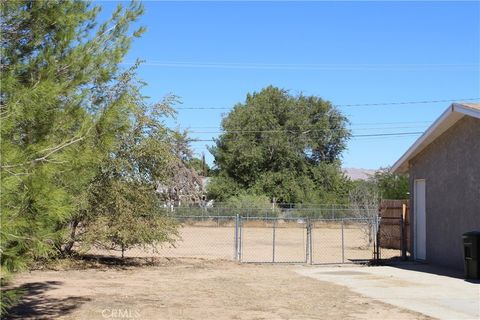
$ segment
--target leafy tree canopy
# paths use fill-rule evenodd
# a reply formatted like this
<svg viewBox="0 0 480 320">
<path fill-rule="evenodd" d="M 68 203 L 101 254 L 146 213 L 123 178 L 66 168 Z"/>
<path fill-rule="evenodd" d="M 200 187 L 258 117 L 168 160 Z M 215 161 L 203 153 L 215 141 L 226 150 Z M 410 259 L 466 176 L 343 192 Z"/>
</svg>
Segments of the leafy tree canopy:
<svg viewBox="0 0 480 320">
<path fill-rule="evenodd" d="M 173 113 L 169 106 L 176 101 L 173 96 L 155 104 L 147 103 L 140 91 L 144 83 L 136 79 L 136 65 L 126 71 L 119 67 L 129 49 L 133 39 L 141 35 L 144 28 L 132 29 L 132 25 L 144 11 L 141 4 L 133 2 L 125 8 L 120 4 L 107 21 L 98 24 L 97 16 L 101 8 L 82 1 L 2 1 L 0 74 L 2 86 L 0 98 L 1 142 L 0 148 L 1 210 L 0 248 L 2 282 L 8 272 L 14 272 L 28 265 L 32 260 L 70 252 L 77 240 L 85 240 L 124 249 L 134 245 L 172 241 L 175 235 L 175 226 L 159 211 L 158 183 L 170 184 L 178 167 L 184 167 L 187 160 L 183 136 L 166 128 L 162 120 Z"/>
<path fill-rule="evenodd" d="M 127 8 L 118 7 L 109 20 L 97 26 L 96 17 L 100 9 L 82 1 L 51 2 L 47 1 L 3 1 L 1 5 L 2 14 L 1 71 L 1 162 L 2 266 L 9 270 L 16 270 L 32 259 L 52 254 L 58 249 L 57 245 L 67 232 L 62 226 L 69 224 L 70 219 L 87 208 L 87 186 L 96 173 L 98 166 L 116 142 L 116 134 L 128 128 L 130 109 L 126 102 L 132 87 L 130 83 L 131 72 L 121 72 L 118 67 L 130 46 L 132 39 L 143 32 L 142 28 L 131 31 L 130 26 L 143 11 L 141 5 L 133 3 Z"/>
<path fill-rule="evenodd" d="M 195 157 L 192 157 L 187 163 L 187 165 L 191 168 L 195 170 L 198 175 L 206 177 L 210 176 L 211 172 L 211 169 L 205 161 L 204 159 L 200 159 Z"/>
<path fill-rule="evenodd" d="M 248 94 L 245 103 L 236 104 L 233 109 L 222 121 L 223 134 L 216 140 L 216 145 L 210 150 L 215 158 L 215 164 L 218 169 L 217 175 L 209 187 L 209 195 L 222 200 L 246 190 L 255 194 L 264 194 L 281 202 L 311 202 L 324 201 L 332 194 L 347 195 L 348 191 L 342 191 L 346 181 L 339 169 L 341 152 L 345 149 L 350 133 L 346 126 L 347 118 L 329 102 L 318 97 L 301 95 L 294 96 L 285 90 L 270 86 L 258 92 Z"/>
<path fill-rule="evenodd" d="M 383 199 L 409 199 L 409 183 L 408 176 L 400 174 L 392 173 L 389 168 L 380 168 L 375 174 L 372 178 L 379 191 L 380 195 Z"/>
</svg>

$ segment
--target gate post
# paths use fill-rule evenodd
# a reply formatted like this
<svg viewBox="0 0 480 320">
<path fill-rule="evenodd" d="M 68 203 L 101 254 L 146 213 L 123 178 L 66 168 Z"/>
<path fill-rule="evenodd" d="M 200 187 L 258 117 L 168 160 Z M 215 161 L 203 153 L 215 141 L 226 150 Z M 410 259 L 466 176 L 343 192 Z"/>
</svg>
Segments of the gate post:
<svg viewBox="0 0 480 320">
<path fill-rule="evenodd" d="M 242 216 L 239 216 L 238 219 L 238 257 L 238 261 L 241 262 L 242 262 L 242 250 L 243 232 L 243 220 Z"/>
<path fill-rule="evenodd" d="M 310 220 L 309 223 L 310 233 L 309 244 L 309 248 L 310 264 L 313 264 L 313 231 L 314 225 Z"/>
<path fill-rule="evenodd" d="M 342 263 L 346 262 L 345 261 L 345 256 L 344 239 L 344 220 L 342 217 L 341 224 L 341 232 L 342 248 Z"/>
<path fill-rule="evenodd" d="M 311 235 L 311 230 L 310 219 L 311 218 L 307 217 L 306 222 L 306 242 L 305 251 L 306 249 L 305 256 L 305 263 L 308 263 L 309 259 L 311 263 L 311 258 L 310 254 L 311 250 L 311 241 L 310 243 Z"/>
<path fill-rule="evenodd" d="M 381 218 L 380 218 L 377 216 L 379 215 L 375 216 L 376 233 L 376 258 L 377 262 L 380 262 L 381 255 L 380 254 L 380 250 L 381 232 Z"/>
<path fill-rule="evenodd" d="M 239 215 L 237 214 L 235 218 L 235 222 L 234 239 L 234 257 L 235 261 L 239 261 Z"/>
<path fill-rule="evenodd" d="M 274 264 L 275 260 L 275 228 L 276 220 L 277 219 L 273 218 L 273 223 L 272 246 L 272 251 L 273 249 L 272 256 L 272 261 Z"/>
</svg>

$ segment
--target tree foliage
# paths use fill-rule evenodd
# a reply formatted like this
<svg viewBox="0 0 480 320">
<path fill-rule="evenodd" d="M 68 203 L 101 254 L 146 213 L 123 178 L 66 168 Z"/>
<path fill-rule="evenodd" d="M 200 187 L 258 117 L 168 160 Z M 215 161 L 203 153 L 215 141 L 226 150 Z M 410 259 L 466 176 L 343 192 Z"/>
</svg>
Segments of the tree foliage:
<svg viewBox="0 0 480 320">
<path fill-rule="evenodd" d="M 318 97 L 301 95 L 293 96 L 284 90 L 270 86 L 256 93 L 248 94 L 245 103 L 239 103 L 222 121 L 223 134 L 216 140 L 216 145 L 210 150 L 214 156 L 218 174 L 209 187 L 209 194 L 218 199 L 225 199 L 247 189 L 255 194 L 264 194 L 270 197 L 275 197 L 281 202 L 315 202 L 333 198 L 337 200 L 339 195 L 345 198 L 348 193 L 344 186 L 346 181 L 339 169 L 339 160 L 341 152 L 345 149 L 347 140 L 350 134 L 346 126 L 347 118 L 329 102 Z"/>
<path fill-rule="evenodd" d="M 127 7 L 118 6 L 108 21 L 98 24 L 97 18 L 100 8 L 83 1 L 2 1 L 1 88 L 0 104 L 1 136 L 1 252 L 2 282 L 6 273 L 26 267 L 33 259 L 71 253 L 76 241 L 88 241 L 125 249 L 134 245 L 173 241 L 175 237 L 175 225 L 163 215 L 156 190 L 158 183 L 170 183 L 178 166 L 186 166 L 184 157 L 179 155 L 176 133 L 166 129 L 162 119 L 173 114 L 169 106 L 176 101 L 174 96 L 156 104 L 147 103 L 140 91 L 144 83 L 135 78 L 136 65 L 126 70 L 119 67 L 134 38 L 142 35 L 143 27 L 131 31 L 131 26 L 143 12 L 142 5 L 134 1 Z"/>
<path fill-rule="evenodd" d="M 205 161 L 204 158 L 200 159 L 195 157 L 192 157 L 187 163 L 188 167 L 194 169 L 196 173 L 200 176 L 206 177 L 210 176 L 211 172 L 211 168 L 209 166 Z"/>
<path fill-rule="evenodd" d="M 409 195 L 409 183 L 408 176 L 402 174 L 392 173 L 389 168 L 380 168 L 374 175 L 372 179 L 379 191 L 380 195 L 383 199 L 408 199 Z"/>
<path fill-rule="evenodd" d="M 1 90 L 2 216 L 2 267 L 15 271 L 32 259 L 54 253 L 65 234 L 64 226 L 76 214 L 87 207 L 87 198 L 84 191 L 95 173 L 97 166 L 115 140 L 115 131 L 123 129 L 128 121 L 123 116 L 122 104 L 128 75 L 119 73 L 118 65 L 129 47 L 132 35 L 128 30 L 129 26 L 142 12 L 142 7 L 134 4 L 124 11 L 120 6 L 109 20 L 97 27 L 95 21 L 99 7 L 90 8 L 87 2 L 2 1 Z M 134 34 L 140 34 L 142 30 L 136 30 Z"/>
</svg>

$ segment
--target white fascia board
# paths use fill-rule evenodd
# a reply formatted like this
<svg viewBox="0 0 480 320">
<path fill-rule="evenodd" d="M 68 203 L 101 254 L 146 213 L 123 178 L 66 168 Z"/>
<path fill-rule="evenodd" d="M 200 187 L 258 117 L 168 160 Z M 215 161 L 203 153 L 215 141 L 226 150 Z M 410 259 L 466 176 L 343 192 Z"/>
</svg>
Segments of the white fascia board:
<svg viewBox="0 0 480 320">
<path fill-rule="evenodd" d="M 468 106 L 469 105 L 457 104 L 459 103 L 454 103 L 453 106 L 453 111 L 456 112 L 473 117 L 480 119 L 480 109 L 476 109 Z"/>
<path fill-rule="evenodd" d="M 410 159 L 411 159 L 421 151 L 436 138 L 444 132 L 467 113 L 457 110 L 461 112 L 455 112 L 455 104 L 451 104 L 442 114 L 416 141 L 404 154 L 399 160 L 397 160 L 390 170 L 391 172 L 398 173 L 404 173 L 408 172 L 408 163 Z"/>
</svg>

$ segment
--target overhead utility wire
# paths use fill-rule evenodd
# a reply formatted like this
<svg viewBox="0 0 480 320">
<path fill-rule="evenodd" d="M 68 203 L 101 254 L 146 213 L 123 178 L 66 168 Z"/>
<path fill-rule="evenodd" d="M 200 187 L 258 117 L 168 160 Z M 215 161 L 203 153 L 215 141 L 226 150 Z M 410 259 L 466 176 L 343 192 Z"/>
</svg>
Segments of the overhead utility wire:
<svg viewBox="0 0 480 320">
<path fill-rule="evenodd" d="M 384 140 L 393 141 L 399 139 L 411 138 L 412 137 L 416 137 L 419 135 L 403 135 L 399 136 L 384 136 L 370 137 L 366 137 L 352 138 L 352 140 L 365 142 L 366 141 L 386 141 Z M 205 148 L 207 148 L 211 146 L 211 145 L 205 142 L 199 141 L 191 141 L 190 144 L 191 148 L 192 148 L 196 150 L 205 150 Z"/>
<path fill-rule="evenodd" d="M 381 125 L 402 124 L 422 124 L 431 123 L 434 121 L 432 120 L 428 121 L 424 121 L 396 122 L 379 122 L 359 123 L 354 123 L 348 128 L 352 129 L 356 126 L 373 125 Z M 183 128 L 180 128 L 180 130 L 188 130 L 193 128 L 198 129 L 215 129 L 222 130 L 222 127 L 218 126 L 187 126 Z M 380 128 L 383 129 L 385 128 Z"/>
<path fill-rule="evenodd" d="M 387 136 L 361 137 L 353 137 L 352 140 L 371 141 L 387 140 L 392 141 L 395 139 L 409 138 L 418 136 L 420 134 L 407 134 L 405 135 Z M 192 148 L 196 148 L 200 150 L 204 150 L 204 148 L 208 146 L 205 141 L 202 141 L 195 140 L 188 142 L 190 143 Z M 212 142 L 214 141 L 209 141 Z"/>
<path fill-rule="evenodd" d="M 370 134 L 352 135 L 351 137 L 357 138 L 360 137 L 378 137 L 389 136 L 393 136 L 412 135 L 425 133 L 423 131 L 419 131 L 417 132 L 412 132 L 392 133 L 388 133 L 374 134 Z M 215 142 L 215 139 L 192 139 L 192 142 Z M 231 140 L 239 140 L 235 138 L 236 139 L 228 139 Z"/>
<path fill-rule="evenodd" d="M 230 133 L 240 134 L 245 133 L 278 133 L 282 132 L 293 133 L 300 133 L 319 132 L 323 132 L 323 129 L 307 129 L 308 127 L 302 130 L 296 129 L 288 129 L 254 130 L 244 130 L 240 129 L 236 130 L 220 131 L 187 131 L 188 133 L 193 134 L 209 134 Z M 401 127 L 385 127 L 363 128 L 355 128 L 357 129 L 349 128 L 355 131 L 359 131 L 376 130 L 381 129 L 385 130 L 396 129 L 405 129 L 420 128 L 424 126 L 403 126 Z"/>
<path fill-rule="evenodd" d="M 394 102 L 372 103 L 346 104 L 332 105 L 335 107 L 357 107 L 378 106 L 386 106 L 401 105 L 418 104 L 441 103 L 446 102 L 469 101 L 473 101 L 480 100 L 480 98 L 460 98 L 456 99 L 432 100 L 413 101 L 399 102 Z M 228 110 L 233 109 L 230 107 L 174 107 L 173 110 Z"/>
<path fill-rule="evenodd" d="M 476 70 L 479 64 L 308 64 L 254 63 L 216 62 L 194 62 L 147 60 L 139 64 L 142 66 L 150 66 L 176 68 L 200 68 L 227 69 L 280 70 L 304 70 L 308 71 L 321 70 L 330 71 L 328 70 L 362 71 L 366 70 L 377 71 L 394 71 L 437 70 Z M 136 64 L 133 62 L 123 62 L 122 65 L 131 65 Z"/>
</svg>

